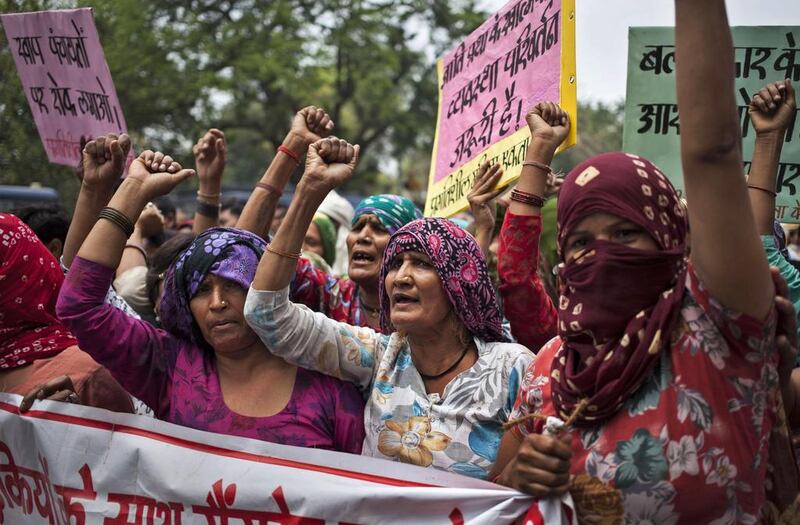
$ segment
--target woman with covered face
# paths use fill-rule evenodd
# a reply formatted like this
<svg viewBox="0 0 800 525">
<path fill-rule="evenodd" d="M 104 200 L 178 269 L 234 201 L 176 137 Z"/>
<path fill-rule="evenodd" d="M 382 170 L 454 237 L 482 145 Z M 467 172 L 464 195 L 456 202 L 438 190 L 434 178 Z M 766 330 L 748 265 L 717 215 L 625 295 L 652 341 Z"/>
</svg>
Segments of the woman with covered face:
<svg viewBox="0 0 800 525">
<path fill-rule="evenodd" d="M 318 205 L 329 191 L 346 181 L 352 173 L 358 149 L 341 142 L 329 156 L 339 158 L 339 163 L 324 162 L 317 156 L 310 156 L 286 219 L 262 258 L 245 306 L 245 317 L 270 350 L 290 362 L 357 384 L 368 396 L 365 416 L 366 438 L 362 454 L 484 478 L 493 466 L 503 425 L 515 401 L 517 384 L 533 356 L 522 346 L 506 342 L 501 327 L 501 315 L 482 254 L 474 238 L 447 219 L 416 219 L 387 237 L 377 282 L 383 334 L 372 329 L 335 321 L 289 301 L 288 288 L 307 227 Z M 374 218 L 364 215 L 362 232 L 378 228 Z M 381 259 L 376 249 L 363 258 L 365 267 Z M 352 254 L 368 253 L 356 243 Z"/>
<path fill-rule="evenodd" d="M 103 302 L 125 243 L 127 228 L 138 217 L 147 202 L 168 191 L 193 173 L 160 153 L 145 151 L 132 163 L 127 176 L 78 252 L 58 300 L 58 314 L 89 354 L 106 367 L 123 386 L 153 408 L 158 418 L 198 429 L 290 445 L 360 453 L 363 438 L 363 400 L 354 386 L 311 370 L 297 367 L 269 352 L 244 320 L 243 311 L 246 293 L 267 243 L 254 234 L 230 228 L 213 228 L 201 233 L 167 270 L 159 312 L 164 331 L 131 317 Z"/>
<path fill-rule="evenodd" d="M 768 487 L 788 486 L 789 480 L 766 482 L 776 463 L 791 461 L 772 441 L 782 422 L 775 338 L 774 286 L 755 226 L 742 169 L 738 116 L 735 102 L 733 48 L 723 0 L 676 0 L 676 51 L 678 104 L 681 111 L 681 156 L 689 214 L 668 178 L 651 162 L 635 154 L 605 153 L 574 167 L 563 184 L 558 202 L 559 300 L 559 336 L 544 346 L 524 377 L 513 416 L 515 425 L 504 437 L 494 475 L 497 481 L 539 497 L 559 496 L 569 489 L 583 519 L 590 522 L 638 522 L 661 523 L 755 523 L 761 521 Z M 550 435 L 545 415 L 573 423 L 558 437 Z"/>
</svg>

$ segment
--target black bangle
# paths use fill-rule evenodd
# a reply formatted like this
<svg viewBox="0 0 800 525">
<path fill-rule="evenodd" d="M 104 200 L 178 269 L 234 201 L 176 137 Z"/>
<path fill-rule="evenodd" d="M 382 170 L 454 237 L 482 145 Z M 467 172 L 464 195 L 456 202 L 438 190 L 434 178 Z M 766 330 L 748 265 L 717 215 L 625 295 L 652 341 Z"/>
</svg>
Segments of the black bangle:
<svg viewBox="0 0 800 525">
<path fill-rule="evenodd" d="M 211 204 L 203 201 L 197 198 L 197 205 L 196 212 L 204 216 L 214 218 L 218 218 L 220 209 L 220 204 Z"/>
<path fill-rule="evenodd" d="M 132 221 L 121 212 L 111 207 L 105 207 L 100 212 L 97 219 L 105 219 L 119 227 L 125 234 L 127 239 L 131 236 L 134 230 L 134 225 Z"/>
</svg>

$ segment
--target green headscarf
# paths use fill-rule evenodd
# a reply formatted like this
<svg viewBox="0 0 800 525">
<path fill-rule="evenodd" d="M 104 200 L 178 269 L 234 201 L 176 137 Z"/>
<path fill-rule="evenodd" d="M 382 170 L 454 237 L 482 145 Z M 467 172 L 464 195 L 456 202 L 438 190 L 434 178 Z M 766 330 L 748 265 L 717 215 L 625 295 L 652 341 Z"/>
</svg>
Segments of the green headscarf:
<svg viewBox="0 0 800 525">
<path fill-rule="evenodd" d="M 407 198 L 396 195 L 388 194 L 382 194 L 368 197 L 362 200 L 356 208 L 351 225 L 355 225 L 360 217 L 367 214 L 375 215 L 389 234 L 393 234 L 404 225 L 414 220 L 422 217 L 422 214 L 412 201 Z"/>
<path fill-rule="evenodd" d="M 336 257 L 336 248 L 337 232 L 333 222 L 327 215 L 317 212 L 313 217 L 312 222 L 317 225 L 320 235 L 323 251 L 323 258 L 328 265 L 333 265 Z"/>
</svg>

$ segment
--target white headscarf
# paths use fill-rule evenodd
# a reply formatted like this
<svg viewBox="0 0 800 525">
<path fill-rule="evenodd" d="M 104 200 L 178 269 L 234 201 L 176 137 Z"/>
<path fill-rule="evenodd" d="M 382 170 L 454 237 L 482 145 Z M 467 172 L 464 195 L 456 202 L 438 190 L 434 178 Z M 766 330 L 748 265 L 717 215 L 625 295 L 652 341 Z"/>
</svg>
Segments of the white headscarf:
<svg viewBox="0 0 800 525">
<path fill-rule="evenodd" d="M 350 227 L 354 212 L 353 206 L 344 198 L 335 191 L 331 191 L 326 197 L 318 209 L 319 212 L 323 213 L 337 223 L 336 258 L 333 267 L 333 271 L 336 276 L 343 276 L 347 274 L 349 263 L 349 256 L 346 243 L 346 237 L 350 231 Z"/>
</svg>

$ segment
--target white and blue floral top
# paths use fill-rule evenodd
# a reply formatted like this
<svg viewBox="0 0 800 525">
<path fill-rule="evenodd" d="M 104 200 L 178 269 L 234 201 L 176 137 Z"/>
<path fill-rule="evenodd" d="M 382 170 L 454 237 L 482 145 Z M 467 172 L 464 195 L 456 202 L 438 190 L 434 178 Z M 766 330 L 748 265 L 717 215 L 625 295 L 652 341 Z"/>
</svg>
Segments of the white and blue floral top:
<svg viewBox="0 0 800 525">
<path fill-rule="evenodd" d="M 471 368 L 461 373 L 446 386 L 443 396 L 427 393 L 422 379 L 413 364 L 408 343 L 397 333 L 387 336 L 365 327 L 356 327 L 335 321 L 288 300 L 288 288 L 278 292 L 260 291 L 250 288 L 244 310 L 245 318 L 271 352 L 296 365 L 318 371 L 357 384 L 368 397 L 364 413 L 366 436 L 362 454 L 427 467 L 433 467 L 486 480 L 495 461 L 503 431 L 502 426 L 508 419 L 515 403 L 520 379 L 535 356 L 522 345 L 510 343 L 488 343 L 475 338 L 479 359 Z"/>
</svg>

